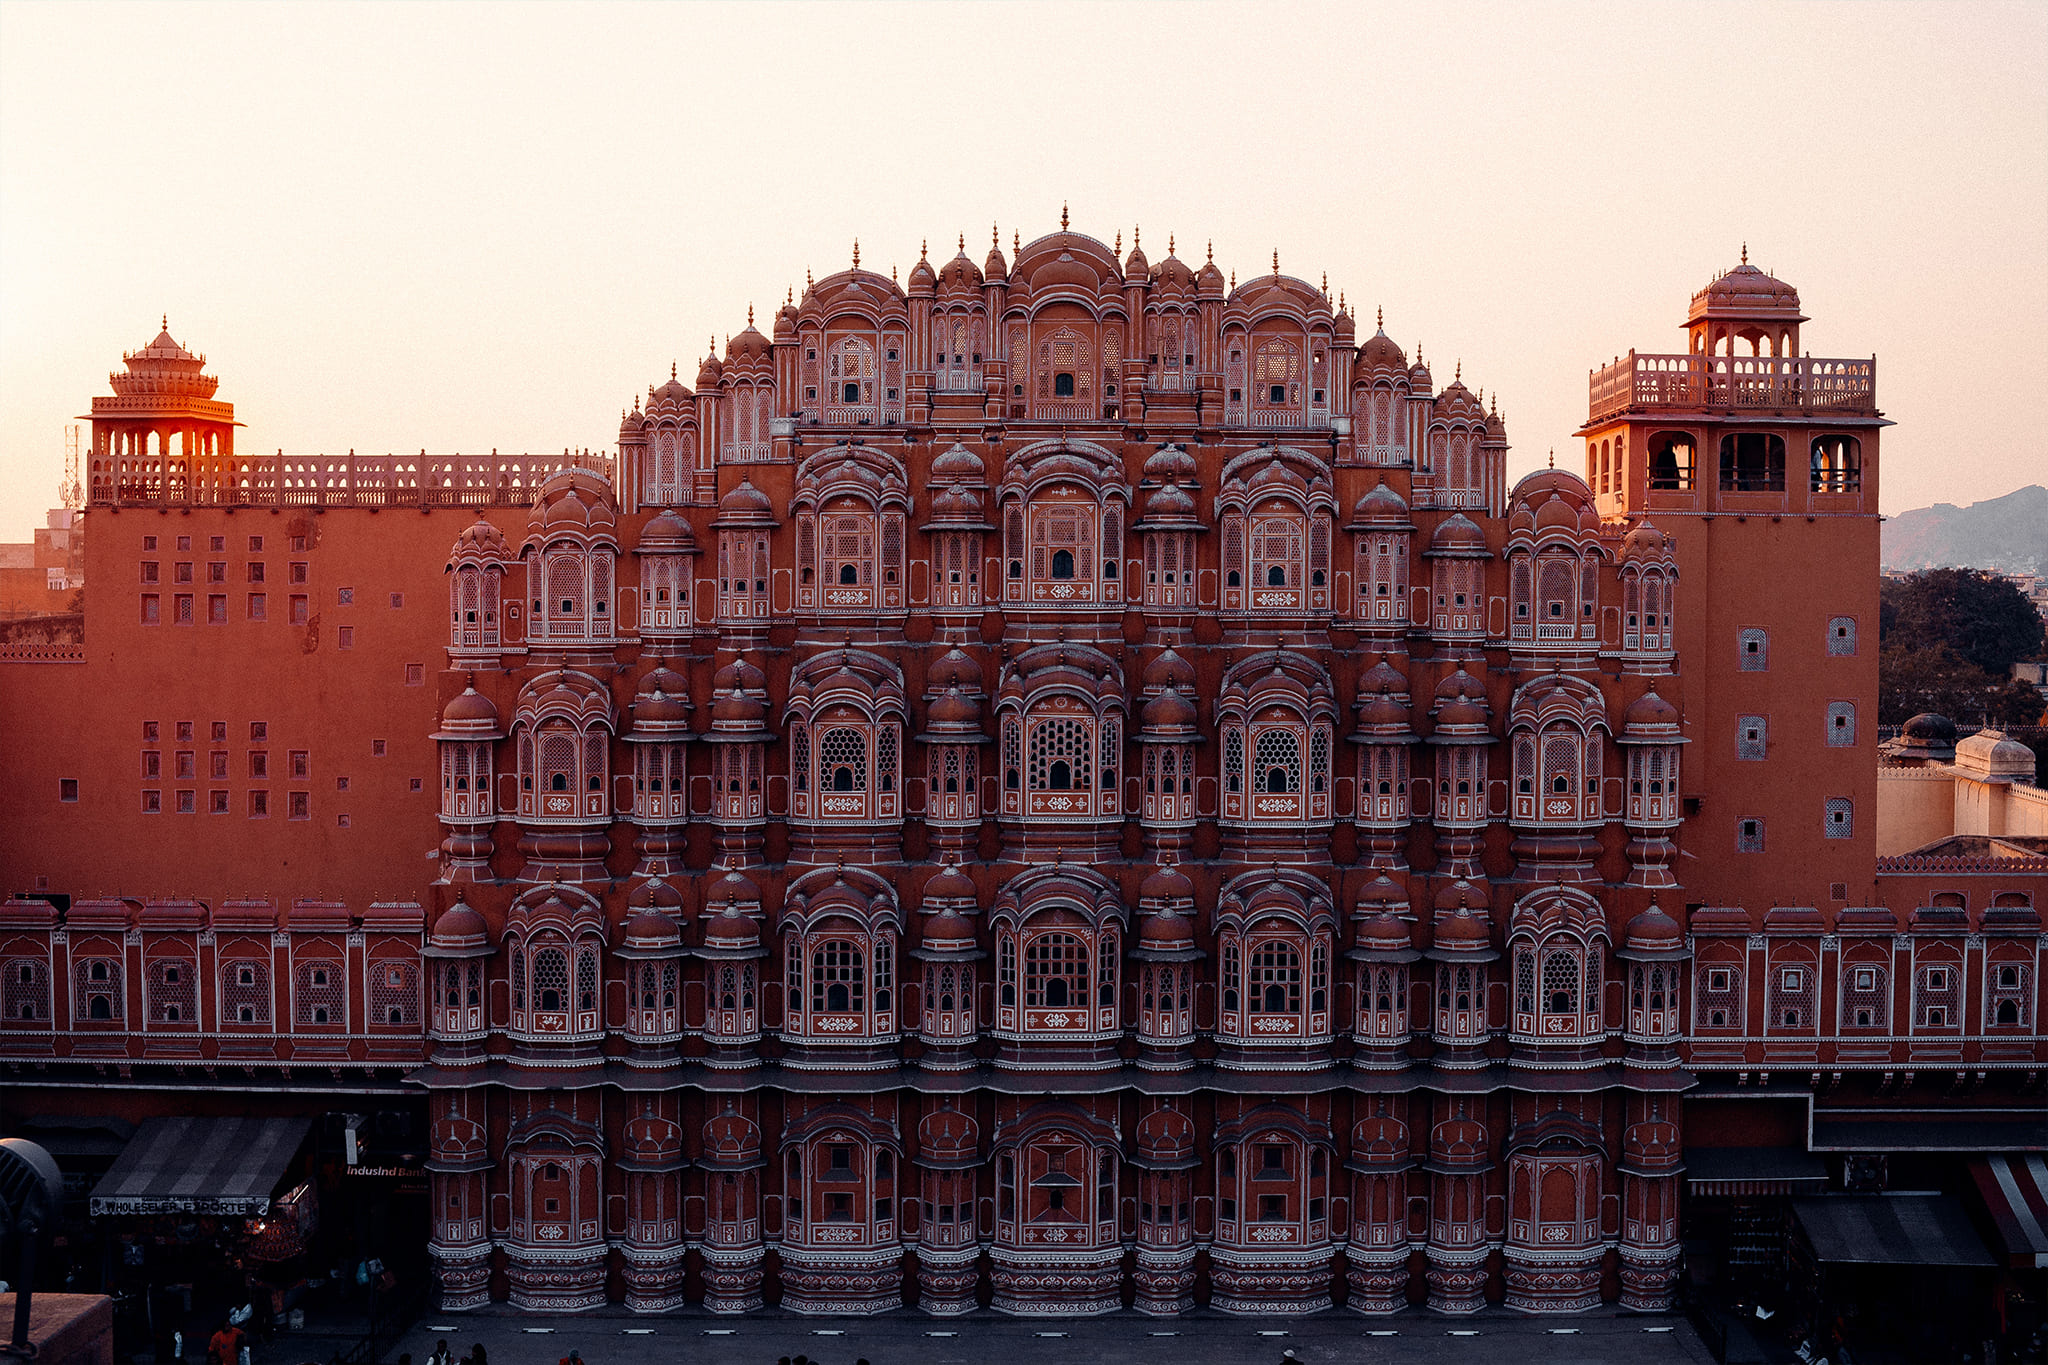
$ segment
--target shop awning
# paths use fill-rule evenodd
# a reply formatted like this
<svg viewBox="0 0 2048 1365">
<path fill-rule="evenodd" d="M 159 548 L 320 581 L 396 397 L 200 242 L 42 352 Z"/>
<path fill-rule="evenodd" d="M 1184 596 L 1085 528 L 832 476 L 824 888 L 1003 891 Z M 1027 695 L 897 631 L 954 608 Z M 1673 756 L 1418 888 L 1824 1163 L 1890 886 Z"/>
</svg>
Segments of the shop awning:
<svg viewBox="0 0 2048 1365">
<path fill-rule="evenodd" d="M 1812 1146 L 1817 1151 L 1858 1152 L 1945 1152 L 1968 1153 L 2041 1151 L 2048 1148 L 2048 1116 L 2037 1109 L 1962 1111 L 1940 1116 L 1884 1117 L 1832 1117 L 1821 1111 L 1814 1116 Z"/>
<path fill-rule="evenodd" d="M 312 1125 L 310 1118 L 160 1117 L 145 1121 L 90 1197 L 91 1215 L 156 1214 L 178 1212 L 238 1216 L 261 1214 L 270 1209 L 272 1195 L 292 1164 Z"/>
<path fill-rule="evenodd" d="M 1934 1195 L 1826 1196 L 1794 1200 L 1791 1207 L 1819 1262 L 1830 1264 L 1863 1264 L 1971 1267 L 1994 1267 L 1999 1263 L 1986 1248 L 1957 1199 Z"/>
<path fill-rule="evenodd" d="M 2019 1268 L 2048 1268 L 2048 1157 L 2033 1155 L 1996 1155 L 1970 1164 L 1971 1174 L 1989 1210 L 2008 1255 L 2008 1265 Z"/>
<path fill-rule="evenodd" d="M 1805 1194 L 1819 1193 L 1825 1186 L 1828 1174 L 1823 1159 L 1795 1147 L 1686 1148 L 1685 1157 L 1688 1192 L 1694 1196 L 1715 1197 Z"/>
</svg>

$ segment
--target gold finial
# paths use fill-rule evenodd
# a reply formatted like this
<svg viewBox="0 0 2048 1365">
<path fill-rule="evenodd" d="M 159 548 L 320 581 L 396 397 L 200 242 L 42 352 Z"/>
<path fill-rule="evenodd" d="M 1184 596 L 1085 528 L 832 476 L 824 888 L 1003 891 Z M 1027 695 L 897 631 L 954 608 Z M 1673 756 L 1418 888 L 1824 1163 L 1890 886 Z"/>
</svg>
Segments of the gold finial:
<svg viewBox="0 0 2048 1365">
<path fill-rule="evenodd" d="M 1231 290 L 1235 291 L 1235 273 L 1234 267 L 1230 275 L 1230 282 L 1229 286 Z"/>
<path fill-rule="evenodd" d="M 992 221 L 992 251 L 999 251 L 999 225 Z"/>
<path fill-rule="evenodd" d="M 793 306 L 794 299 L 793 290 L 793 286 L 788 288 L 786 295 L 786 305 Z"/>
<path fill-rule="evenodd" d="M 892 283 L 897 282 L 897 266 L 892 261 L 891 272 Z"/>
<path fill-rule="evenodd" d="M 1133 241 L 1134 250 L 1141 250 L 1141 225 L 1134 224 Z"/>
<path fill-rule="evenodd" d="M 1279 255 L 1276 247 L 1272 254 L 1272 258 L 1275 277 L 1279 278 Z"/>
<path fill-rule="evenodd" d="M 715 357 L 717 353 L 716 335 L 714 334 L 708 338 L 708 348 L 711 356 Z"/>
<path fill-rule="evenodd" d="M 1383 304 L 1376 307 L 1376 327 L 1383 332 L 1384 329 L 1384 315 Z"/>
<path fill-rule="evenodd" d="M 857 269 L 860 263 L 860 246 L 857 238 L 853 241 L 852 260 L 852 265 Z"/>
<path fill-rule="evenodd" d="M 1013 229 L 1013 253 L 1021 253 L 1021 234 L 1020 230 Z"/>
<path fill-rule="evenodd" d="M 959 232 L 958 245 L 959 251 L 964 254 L 964 231 Z"/>
<path fill-rule="evenodd" d="M 813 276 L 811 268 L 807 266 L 806 271 L 806 279 L 807 295 L 812 292 L 814 287 Z"/>
<path fill-rule="evenodd" d="M 1121 232 L 1119 228 L 1116 234 L 1113 247 L 1113 251 L 1120 256 L 1121 252 Z"/>
<path fill-rule="evenodd" d="M 1322 272 L 1321 281 L 1322 293 L 1327 297 L 1328 287 L 1328 280 L 1327 271 Z"/>
<path fill-rule="evenodd" d="M 754 306 L 750 303 L 748 307 L 748 323 L 749 329 L 754 325 Z"/>
<path fill-rule="evenodd" d="M 167 331 L 168 325 L 167 312 L 162 315 L 162 330 Z"/>
<path fill-rule="evenodd" d="M 671 381 L 678 379 L 678 367 L 677 362 L 672 361 L 671 372 Z"/>
<path fill-rule="evenodd" d="M 1213 263 L 1213 238 L 1207 242 L 1207 258 L 1208 262 Z"/>
<path fill-rule="evenodd" d="M 1549 451 L 1548 468 L 1554 470 L 1555 466 L 1555 456 L 1554 447 Z"/>
<path fill-rule="evenodd" d="M 921 239 L 920 259 L 925 260 L 928 256 L 928 239 Z"/>
<path fill-rule="evenodd" d="M 1741 254 L 1741 263 L 1747 265 L 1747 246 L 1745 240 L 1742 245 Z"/>
<path fill-rule="evenodd" d="M 1461 358 L 1456 362 L 1454 369 L 1454 383 L 1461 382 L 1462 372 L 1462 361 Z"/>
<path fill-rule="evenodd" d="M 1069 225 L 1068 205 L 1063 201 L 1061 220 L 1061 226 L 1063 231 L 1067 229 Z"/>
</svg>

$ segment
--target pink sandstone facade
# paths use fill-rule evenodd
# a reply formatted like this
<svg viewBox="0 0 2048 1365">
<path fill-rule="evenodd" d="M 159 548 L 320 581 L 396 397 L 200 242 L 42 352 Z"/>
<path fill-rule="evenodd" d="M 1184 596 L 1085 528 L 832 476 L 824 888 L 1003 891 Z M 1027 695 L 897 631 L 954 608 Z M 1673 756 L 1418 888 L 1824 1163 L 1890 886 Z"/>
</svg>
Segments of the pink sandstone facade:
<svg viewBox="0 0 2048 1365">
<path fill-rule="evenodd" d="M 236 454 L 231 406 L 166 330 L 93 405 L 87 636 L 72 657 L 0 661 L 0 704 L 35 741 L 1 754 L 0 1052 L 10 1112 L 179 1112 L 193 1088 L 281 1113 L 414 1105 L 431 1173 L 423 1225 L 444 1307 L 881 1310 L 1305 1312 L 1670 1306 L 1692 1147 L 1825 1146 L 1827 1126 L 1973 1114 L 1992 1129 L 2041 1105 L 2042 860 L 1876 858 L 1877 410 L 1873 361 L 1808 358 L 1796 293 L 1746 263 L 1694 296 L 1682 354 L 1631 354 L 1593 376 L 1584 466 L 1505 481 L 1506 430 L 1495 408 L 1298 278 L 1122 253 L 1065 228 L 1012 251 L 825 277 L 632 406 L 612 455 L 307 459 Z"/>
</svg>

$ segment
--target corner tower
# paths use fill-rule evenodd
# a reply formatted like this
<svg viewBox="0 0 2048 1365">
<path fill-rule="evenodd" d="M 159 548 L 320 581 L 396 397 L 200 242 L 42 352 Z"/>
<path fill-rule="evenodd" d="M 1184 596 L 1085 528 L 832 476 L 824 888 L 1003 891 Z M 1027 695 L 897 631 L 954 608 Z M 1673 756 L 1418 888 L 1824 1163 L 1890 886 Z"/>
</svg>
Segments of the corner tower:
<svg viewBox="0 0 2048 1365">
<path fill-rule="evenodd" d="M 1590 377 L 1585 472 L 1604 518 L 1647 519 L 1675 542 L 1679 573 L 1676 649 L 1688 676 L 1686 814 L 1698 867 L 1683 878 L 1705 905 L 1833 907 L 1869 903 L 1873 890 L 1877 677 L 1878 443 L 1885 421 L 1875 403 L 1875 358 L 1823 359 L 1800 352 L 1801 303 L 1796 289 L 1747 263 L 1743 262 L 1694 295 L 1686 319 L 1687 351 L 1677 354 L 1629 353 Z"/>
<path fill-rule="evenodd" d="M 114 396 L 94 398 L 88 420 L 92 422 L 91 496 L 94 501 L 123 500 L 216 503 L 232 501 L 235 421 L 233 404 L 214 400 L 218 378 L 204 373 L 205 356 L 190 353 L 170 335 L 167 316 L 157 337 L 140 351 L 123 354 L 124 371 L 109 374 Z"/>
</svg>

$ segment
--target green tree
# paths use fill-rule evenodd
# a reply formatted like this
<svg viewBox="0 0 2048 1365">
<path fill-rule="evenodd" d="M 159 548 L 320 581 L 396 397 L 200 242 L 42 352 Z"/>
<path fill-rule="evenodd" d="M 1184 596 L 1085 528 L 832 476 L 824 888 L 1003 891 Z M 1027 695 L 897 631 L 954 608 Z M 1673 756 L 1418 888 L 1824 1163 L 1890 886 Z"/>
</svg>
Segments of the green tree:
<svg viewBox="0 0 2048 1365">
<path fill-rule="evenodd" d="M 1883 647 L 1901 646 L 1914 650 L 1945 647 L 1988 674 L 2004 679 L 2015 661 L 2037 657 L 2043 648 L 2044 626 L 2040 614 L 2016 586 L 2001 577 L 1973 569 L 1937 568 L 1882 582 L 1880 589 L 1880 636 Z"/>
</svg>

